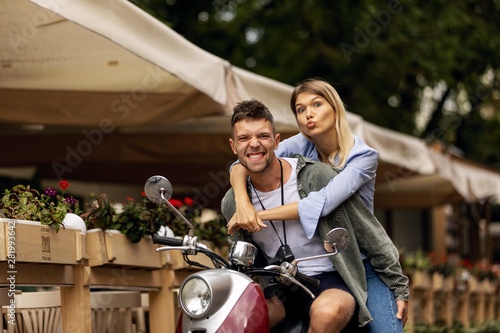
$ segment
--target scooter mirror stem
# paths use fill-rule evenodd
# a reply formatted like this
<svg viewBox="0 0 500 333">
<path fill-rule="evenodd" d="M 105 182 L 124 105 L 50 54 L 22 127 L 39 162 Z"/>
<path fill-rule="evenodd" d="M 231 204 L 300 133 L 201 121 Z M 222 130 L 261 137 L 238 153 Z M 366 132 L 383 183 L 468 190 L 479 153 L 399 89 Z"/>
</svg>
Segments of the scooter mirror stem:
<svg viewBox="0 0 500 333">
<path fill-rule="evenodd" d="M 165 189 L 163 188 L 162 187 L 160 191 L 161 193 L 161 197 L 168 206 L 185 222 L 190 229 L 189 232 L 189 236 L 193 236 L 194 234 L 194 228 L 192 224 L 172 205 L 169 201 L 169 200 L 165 198 L 164 193 L 165 195 Z"/>
<path fill-rule="evenodd" d="M 298 263 L 302 261 L 310 260 L 327 257 L 333 256 L 339 253 L 336 248 L 336 246 L 334 243 L 333 247 L 335 250 L 334 252 L 328 253 L 321 255 L 314 256 L 302 258 L 296 259 L 293 260 L 291 264 L 295 266 L 297 266 Z"/>
</svg>

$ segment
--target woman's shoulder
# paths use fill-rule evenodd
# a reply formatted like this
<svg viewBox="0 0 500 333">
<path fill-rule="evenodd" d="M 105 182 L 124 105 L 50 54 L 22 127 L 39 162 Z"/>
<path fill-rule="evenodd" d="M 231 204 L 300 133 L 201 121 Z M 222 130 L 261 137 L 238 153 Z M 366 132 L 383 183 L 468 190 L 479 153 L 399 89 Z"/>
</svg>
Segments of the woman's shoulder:
<svg viewBox="0 0 500 333">
<path fill-rule="evenodd" d="M 353 135 L 354 141 L 354 142 L 353 146 L 349 154 L 351 158 L 351 156 L 367 155 L 376 156 L 378 159 L 378 151 L 367 144 L 360 138 L 356 136 Z"/>
<path fill-rule="evenodd" d="M 285 157 L 290 155 L 296 153 L 312 158 L 315 158 L 313 153 L 315 149 L 314 143 L 302 135 L 302 133 L 297 134 L 292 136 L 288 138 L 281 141 L 276 152 L 278 157 Z"/>
<path fill-rule="evenodd" d="M 367 145 L 363 140 L 356 136 L 352 136 L 354 137 L 354 144 L 349 154 L 347 161 L 346 166 L 350 164 L 354 165 L 359 164 L 363 166 L 376 165 L 378 164 L 378 151 L 375 149 Z"/>
</svg>

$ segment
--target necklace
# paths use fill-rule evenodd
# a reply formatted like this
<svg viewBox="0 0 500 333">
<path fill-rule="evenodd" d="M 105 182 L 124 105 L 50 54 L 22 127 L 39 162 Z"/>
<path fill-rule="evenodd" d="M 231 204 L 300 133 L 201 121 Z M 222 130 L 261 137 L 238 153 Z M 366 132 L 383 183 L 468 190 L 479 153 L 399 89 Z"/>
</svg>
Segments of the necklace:
<svg viewBox="0 0 500 333">
<path fill-rule="evenodd" d="M 286 234 L 285 221 L 286 220 L 282 220 L 283 225 L 284 243 L 283 242 L 276 229 L 272 220 L 269 220 L 273 228 L 279 239 L 281 244 L 283 245 L 287 244 Z M 284 198 L 283 177 L 283 168 L 282 163 L 280 159 L 278 159 L 280 165 L 281 177 L 280 175 L 281 199 L 281 205 L 284 205 Z M 252 186 L 254 190 L 256 196 L 263 210 L 266 210 L 256 190 L 252 182 Z"/>
</svg>

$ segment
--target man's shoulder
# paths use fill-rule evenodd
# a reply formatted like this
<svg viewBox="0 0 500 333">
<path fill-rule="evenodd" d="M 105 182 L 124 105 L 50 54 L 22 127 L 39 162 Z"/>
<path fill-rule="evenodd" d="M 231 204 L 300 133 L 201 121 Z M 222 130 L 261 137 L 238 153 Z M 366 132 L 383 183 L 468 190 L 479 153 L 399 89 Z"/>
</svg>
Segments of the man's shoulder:
<svg viewBox="0 0 500 333">
<path fill-rule="evenodd" d="M 324 172 L 330 174 L 335 175 L 340 172 L 330 164 L 325 163 L 315 160 L 309 158 L 298 154 L 294 154 L 289 157 L 297 159 L 297 172 L 307 171 L 308 172 Z"/>
<path fill-rule="evenodd" d="M 223 215 L 224 215 L 226 219 L 230 219 L 231 218 L 235 211 L 235 201 L 234 192 L 232 188 L 230 188 L 226 193 L 223 198 L 221 202 L 221 211 Z"/>
</svg>

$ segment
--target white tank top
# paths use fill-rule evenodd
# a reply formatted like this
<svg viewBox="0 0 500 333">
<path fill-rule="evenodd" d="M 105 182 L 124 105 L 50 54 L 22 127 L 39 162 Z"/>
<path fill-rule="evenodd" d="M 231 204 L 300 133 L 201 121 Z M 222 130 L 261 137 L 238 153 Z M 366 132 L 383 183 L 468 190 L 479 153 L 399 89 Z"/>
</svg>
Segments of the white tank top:
<svg viewBox="0 0 500 333">
<path fill-rule="evenodd" d="M 303 258 L 326 253 L 321 240 L 316 233 L 312 239 L 307 239 L 303 228 L 299 220 L 287 220 L 285 223 L 287 242 L 291 249 L 295 258 Z M 275 230 L 269 221 L 262 221 L 269 227 L 260 229 L 261 231 L 252 234 L 253 240 L 265 254 L 269 258 L 273 258 L 284 240 L 283 224 L 282 220 L 273 220 Z M 263 192 L 257 191 L 252 187 L 252 203 L 257 211 L 263 210 L 262 204 L 267 209 L 269 209 L 281 206 L 281 188 L 268 192 Z M 320 258 L 322 259 L 307 260 L 298 264 L 300 272 L 309 276 L 317 275 L 326 272 L 335 270 L 333 265 L 329 258 Z M 290 178 L 284 185 L 284 204 L 296 202 L 300 200 L 297 188 L 296 168 L 297 164 L 297 159 L 291 158 L 282 158 L 285 162 L 281 163 L 289 163 L 292 167 Z"/>
</svg>

